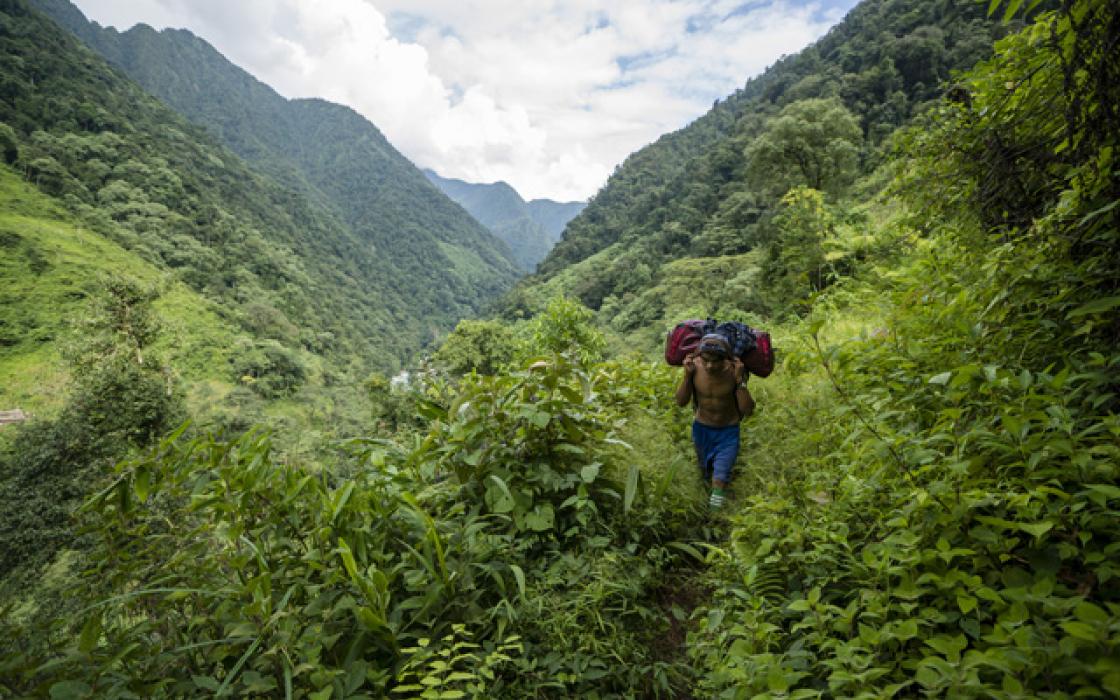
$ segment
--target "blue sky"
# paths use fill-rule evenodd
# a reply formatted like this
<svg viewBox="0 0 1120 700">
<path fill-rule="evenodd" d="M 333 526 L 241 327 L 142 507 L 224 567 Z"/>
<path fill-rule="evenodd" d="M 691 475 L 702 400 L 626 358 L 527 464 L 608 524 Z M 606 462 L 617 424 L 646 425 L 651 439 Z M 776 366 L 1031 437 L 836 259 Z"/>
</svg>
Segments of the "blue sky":
<svg viewBox="0 0 1120 700">
<path fill-rule="evenodd" d="M 476 182 L 508 181 L 526 198 L 587 199 L 628 154 L 693 120 L 781 56 L 794 53 L 821 36 L 857 2 L 851 0 L 533 0 L 347 0 L 75 0 L 90 19 L 123 30 L 140 21 L 159 28 L 187 28 L 213 44 L 223 54 L 287 97 L 320 97 L 351 106 L 372 121 L 408 158 L 445 176 Z"/>
</svg>

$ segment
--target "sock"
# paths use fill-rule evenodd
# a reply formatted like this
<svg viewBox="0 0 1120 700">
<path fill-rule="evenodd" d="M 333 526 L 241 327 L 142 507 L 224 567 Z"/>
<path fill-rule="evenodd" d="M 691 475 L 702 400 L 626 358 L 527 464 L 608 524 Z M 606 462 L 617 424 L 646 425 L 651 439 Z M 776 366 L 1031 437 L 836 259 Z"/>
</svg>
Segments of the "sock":
<svg viewBox="0 0 1120 700">
<path fill-rule="evenodd" d="M 709 503 L 710 508 L 714 509 L 718 509 L 722 507 L 725 499 L 724 489 L 720 488 L 713 488 L 710 496 Z"/>
</svg>

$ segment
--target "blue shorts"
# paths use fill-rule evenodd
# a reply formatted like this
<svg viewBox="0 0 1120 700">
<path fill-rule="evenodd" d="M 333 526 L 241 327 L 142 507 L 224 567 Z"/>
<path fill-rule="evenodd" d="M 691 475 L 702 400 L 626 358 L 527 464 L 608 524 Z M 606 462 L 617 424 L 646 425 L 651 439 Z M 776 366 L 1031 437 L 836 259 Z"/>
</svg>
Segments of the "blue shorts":
<svg viewBox="0 0 1120 700">
<path fill-rule="evenodd" d="M 722 427 L 711 427 L 694 420 L 692 427 L 692 437 L 696 450 L 698 462 L 702 477 L 706 482 L 710 479 L 718 480 L 726 483 L 730 481 L 731 473 L 736 460 L 740 445 L 740 428 L 738 424 Z"/>
</svg>

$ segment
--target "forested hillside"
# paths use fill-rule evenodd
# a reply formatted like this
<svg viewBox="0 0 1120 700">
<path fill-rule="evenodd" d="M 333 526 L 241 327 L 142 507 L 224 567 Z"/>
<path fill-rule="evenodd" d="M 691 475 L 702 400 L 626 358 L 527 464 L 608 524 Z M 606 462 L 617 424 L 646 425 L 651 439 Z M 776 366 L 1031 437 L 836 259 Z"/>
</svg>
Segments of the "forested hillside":
<svg viewBox="0 0 1120 700">
<path fill-rule="evenodd" d="M 577 202 L 564 203 L 541 199 L 525 202 L 517 192 L 505 182 L 485 184 L 470 183 L 460 180 L 442 177 L 429 169 L 424 172 L 431 182 L 497 236 L 509 245 L 517 262 L 522 269 L 531 272 L 559 239 L 567 223 L 583 209 L 583 203 Z"/>
<path fill-rule="evenodd" d="M 376 127 L 349 108 L 320 100 L 287 100 L 227 60 L 208 43 L 185 30 L 156 31 L 143 24 L 122 33 L 92 24 L 67 0 L 32 0 L 32 4 L 45 11 L 148 91 L 208 131 L 253 166 L 286 187 L 298 191 L 311 205 L 326 211 L 344 231 L 337 237 L 355 240 L 363 252 L 349 263 L 362 267 L 361 280 L 376 301 L 365 306 L 362 314 L 378 314 L 372 346 L 394 359 L 414 354 L 419 347 L 443 335 L 461 317 L 474 315 L 511 284 L 517 274 L 508 249 L 428 183 L 422 172 L 392 147 Z"/>
<path fill-rule="evenodd" d="M 607 305 L 605 316 L 618 319 L 621 329 L 634 329 L 660 318 L 664 300 L 646 297 L 634 302 L 656 282 L 665 263 L 684 257 L 708 257 L 746 252 L 772 243 L 774 211 L 791 184 L 803 184 L 836 195 L 849 188 L 857 171 L 867 172 L 883 159 L 884 138 L 939 96 L 955 70 L 965 69 L 990 53 L 992 41 L 1007 29 L 985 16 L 986 7 L 974 0 L 915 1 L 903 0 L 869 0 L 859 4 L 821 40 L 796 55 L 784 58 L 690 125 L 629 156 L 580 215 L 570 223 L 563 239 L 540 266 L 540 272 L 519 286 L 532 299 L 532 290 L 567 271 L 571 282 L 557 281 L 547 287 L 549 293 L 561 289 L 595 309 Z M 830 144 L 845 151 L 836 163 L 837 172 L 817 172 L 816 158 L 836 158 L 825 151 Z M 765 303 L 744 299 L 741 289 L 732 306 L 757 306 Z M 766 153 L 748 154 L 748 145 L 760 148 L 769 143 Z M 515 295 L 513 304 L 525 303 L 525 295 Z"/>
<path fill-rule="evenodd" d="M 570 226 L 567 241 L 589 243 L 577 261 L 555 267 L 509 297 L 508 306 L 534 312 L 519 320 L 464 320 L 410 383 L 367 382 L 375 406 L 367 434 L 309 462 L 276 451 L 266 429 L 230 435 L 169 429 L 179 415 L 174 395 L 142 390 L 128 415 L 107 414 L 96 399 L 124 372 L 142 389 L 162 386 L 143 295 L 127 285 L 110 287 L 72 363 L 89 371 L 57 421 L 20 430 L 13 442 L 37 447 L 1 453 L 6 503 L 29 501 L 59 524 L 68 511 L 43 494 L 88 494 L 72 513 L 80 539 L 43 526 L 30 537 L 3 515 L 9 563 L 42 542 L 66 542 L 60 554 L 21 585 L 0 587 L 0 691 L 18 697 L 565 698 L 1108 697 L 1120 694 L 1120 182 L 1113 162 L 1120 137 L 1120 7 L 1095 0 L 1074 0 L 1054 10 L 1017 0 L 965 4 L 897 1 L 860 5 L 861 32 L 833 32 L 859 53 L 896 44 L 886 27 L 916 27 L 933 13 L 959 12 L 969 26 L 1006 37 L 976 52 L 989 57 L 931 91 L 891 135 L 878 134 L 848 100 L 813 97 L 766 105 L 755 135 L 733 145 L 688 129 L 631 158 L 577 222 L 597 212 L 624 232 L 647 202 L 622 198 L 618 184 L 642 179 L 632 166 L 672 145 L 693 186 L 657 192 L 665 218 L 707 189 L 701 166 L 717 151 L 743 162 L 721 183 L 766 206 L 755 219 L 721 219 L 723 234 L 642 238 L 643 218 L 615 241 L 584 239 Z M 641 357 L 659 352 L 666 322 L 710 310 L 770 329 L 780 354 L 773 376 L 748 382 L 759 409 L 742 424 L 743 447 L 727 504 L 711 511 L 689 436 L 693 410 L 673 401 L 682 371 Z M 27 229 L 64 226 L 67 241 L 83 232 L 11 175 L 0 182 L 21 201 L 0 216 L 2 243 L 20 256 L 20 273 L 62 284 Z M 577 289 L 598 270 L 621 271 L 629 265 L 628 291 L 606 294 L 597 312 L 552 293 Z M 78 485 L 71 443 L 91 452 Z M 141 277 L 141 262 L 104 248 Z M 132 447 L 110 467 L 104 448 Z M 688 246 L 724 241 L 703 255 Z M 17 221 L 30 208 L 44 224 Z"/>
</svg>

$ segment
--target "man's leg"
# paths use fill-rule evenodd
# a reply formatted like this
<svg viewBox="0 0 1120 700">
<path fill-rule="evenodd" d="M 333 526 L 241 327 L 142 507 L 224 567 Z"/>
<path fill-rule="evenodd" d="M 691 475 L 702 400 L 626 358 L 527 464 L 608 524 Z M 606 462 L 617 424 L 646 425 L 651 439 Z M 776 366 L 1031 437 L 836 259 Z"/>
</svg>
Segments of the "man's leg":
<svg viewBox="0 0 1120 700">
<path fill-rule="evenodd" d="M 721 434 L 719 443 L 712 452 L 712 490 L 709 501 L 709 506 L 713 509 L 723 508 L 726 496 L 726 489 L 731 477 L 731 472 L 735 462 L 739 448 L 739 435 L 738 426 L 733 430 L 729 430 Z"/>
<path fill-rule="evenodd" d="M 711 460 L 708 453 L 708 448 L 703 429 L 698 423 L 694 422 L 692 428 L 692 438 L 696 455 L 698 473 L 702 482 L 705 487 L 710 483 L 712 476 L 712 467 Z"/>
</svg>

